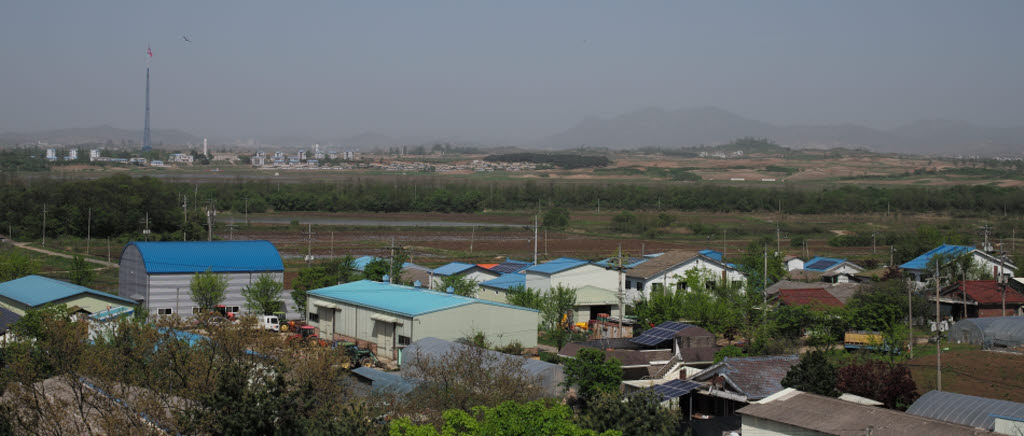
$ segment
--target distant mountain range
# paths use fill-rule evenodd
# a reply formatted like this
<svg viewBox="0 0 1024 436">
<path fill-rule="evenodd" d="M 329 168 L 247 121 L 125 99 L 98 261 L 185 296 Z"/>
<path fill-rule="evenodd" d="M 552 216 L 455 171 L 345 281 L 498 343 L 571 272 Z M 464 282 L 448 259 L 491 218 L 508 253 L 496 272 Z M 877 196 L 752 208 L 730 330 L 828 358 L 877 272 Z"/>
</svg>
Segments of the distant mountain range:
<svg viewBox="0 0 1024 436">
<path fill-rule="evenodd" d="M 781 126 L 747 118 L 715 107 L 702 107 L 676 110 L 648 108 L 605 119 L 592 117 L 586 118 L 570 129 L 527 145 L 534 148 L 571 149 L 585 146 L 615 149 L 633 149 L 647 147 L 671 148 L 721 145 L 742 137 L 764 137 L 789 148 L 865 148 L 873 151 L 914 154 L 975 155 L 1024 155 L 1024 127 L 991 127 L 950 120 L 924 120 L 891 129 L 877 129 L 855 124 L 834 124 Z M 211 142 L 249 147 L 265 144 L 288 148 L 307 147 L 318 142 L 322 147 L 369 150 L 380 147 L 425 145 L 448 142 L 485 148 L 487 144 L 475 141 L 435 139 L 431 140 L 399 138 L 376 132 L 367 133 L 343 138 L 327 139 L 306 135 L 286 135 L 249 140 L 211 138 Z M 27 144 L 39 142 L 54 144 L 104 143 L 108 141 L 119 144 L 123 141 L 138 145 L 142 135 L 141 131 L 100 126 L 96 127 L 62 129 L 27 133 L 0 133 L 0 144 Z M 177 129 L 153 129 L 152 136 L 153 145 L 164 144 L 182 145 L 202 143 L 201 137 Z"/>
<path fill-rule="evenodd" d="M 629 149 L 645 147 L 673 148 L 723 144 L 740 137 L 767 137 L 782 145 L 795 148 L 864 148 L 880 152 L 893 152 L 915 154 L 956 154 L 973 155 L 1024 154 L 1024 128 L 984 127 L 965 122 L 944 120 L 925 120 L 892 129 L 883 130 L 851 124 L 779 126 L 742 117 L 714 106 L 688 109 L 670 110 L 655 108 L 642 109 L 607 119 L 587 118 L 568 130 L 543 139 L 535 145 L 547 148 L 607 147 L 613 149 Z"/>
<path fill-rule="evenodd" d="M 24 144 L 40 142 L 51 144 L 71 145 L 87 143 L 104 143 L 110 141 L 118 145 L 123 141 L 130 143 L 141 143 L 142 131 L 136 130 L 122 129 L 104 125 L 95 127 L 59 129 L 26 133 L 20 133 L 8 132 L 0 134 L 0 144 Z M 203 138 L 180 130 L 172 129 L 151 129 L 151 142 L 155 145 L 162 143 L 179 145 L 190 144 L 200 144 Z"/>
</svg>

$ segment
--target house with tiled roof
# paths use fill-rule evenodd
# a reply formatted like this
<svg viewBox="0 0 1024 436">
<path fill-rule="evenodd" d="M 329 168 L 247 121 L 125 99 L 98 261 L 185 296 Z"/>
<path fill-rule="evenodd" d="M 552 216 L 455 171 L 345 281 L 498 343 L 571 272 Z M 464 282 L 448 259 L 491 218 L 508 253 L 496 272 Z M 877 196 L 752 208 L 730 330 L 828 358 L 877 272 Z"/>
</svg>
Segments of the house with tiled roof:
<svg viewBox="0 0 1024 436">
<path fill-rule="evenodd" d="M 686 282 L 686 272 L 697 268 L 706 271 L 712 278 L 705 284 L 742 282 L 746 280 L 745 275 L 738 270 L 737 266 L 724 262 L 720 253 L 710 250 L 696 252 L 692 251 L 675 250 L 667 252 L 643 262 L 627 270 L 625 279 L 626 299 L 630 301 L 646 298 L 653 292 L 679 291 L 689 289 L 691 285 Z"/>
<path fill-rule="evenodd" d="M 958 320 L 966 318 L 1013 316 L 1024 314 L 1024 295 L 1016 290 L 1011 286 L 1004 286 L 995 280 L 969 280 L 965 281 L 959 281 L 940 290 L 939 295 L 940 311 Z M 930 293 L 927 296 L 928 300 L 934 303 L 936 297 Z M 1005 302 L 1005 312 L 1003 308 Z"/>
<path fill-rule="evenodd" d="M 693 374 L 713 363 L 715 353 L 721 348 L 716 345 L 716 338 L 714 334 L 700 327 L 680 322 L 665 322 L 633 338 L 597 339 L 566 344 L 559 352 L 560 357 L 573 358 L 581 349 L 588 348 L 603 350 L 607 359 L 615 358 L 619 360 L 624 371 L 623 379 L 628 386 L 638 387 L 642 386 L 629 381 L 652 381 L 672 376 L 679 378 L 679 372 Z"/>
<path fill-rule="evenodd" d="M 841 307 L 845 304 L 823 288 L 780 289 L 776 296 L 780 304 L 788 306 L 807 306 L 813 309 L 825 309 L 831 307 Z"/>
<path fill-rule="evenodd" d="M 970 256 L 974 264 L 987 272 L 991 272 L 993 276 L 1004 275 L 1014 278 L 1018 268 L 1007 259 L 1003 259 L 971 246 L 953 245 L 943 244 L 901 265 L 904 275 L 908 277 L 919 286 L 923 286 L 928 280 L 934 276 L 937 262 L 941 266 L 946 264 L 961 256 Z"/>
<path fill-rule="evenodd" d="M 779 355 L 777 356 L 740 357 L 728 357 L 693 376 L 691 380 L 706 383 L 700 394 L 695 400 L 695 410 L 714 416 L 728 416 L 735 415 L 736 410 L 756 401 L 761 400 L 784 389 L 781 382 L 792 366 L 799 364 L 799 357 L 795 355 Z"/>
</svg>

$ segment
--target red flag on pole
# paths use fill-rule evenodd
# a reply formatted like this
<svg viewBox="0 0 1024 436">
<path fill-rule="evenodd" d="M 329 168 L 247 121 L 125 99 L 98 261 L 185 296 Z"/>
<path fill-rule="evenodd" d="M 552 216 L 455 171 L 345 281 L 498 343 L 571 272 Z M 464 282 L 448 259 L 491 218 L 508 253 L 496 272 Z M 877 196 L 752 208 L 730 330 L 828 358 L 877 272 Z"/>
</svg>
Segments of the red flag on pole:
<svg viewBox="0 0 1024 436">
<path fill-rule="evenodd" d="M 147 52 L 150 58 L 154 55 L 153 54 L 150 47 L 148 45 L 147 48 Z"/>
</svg>

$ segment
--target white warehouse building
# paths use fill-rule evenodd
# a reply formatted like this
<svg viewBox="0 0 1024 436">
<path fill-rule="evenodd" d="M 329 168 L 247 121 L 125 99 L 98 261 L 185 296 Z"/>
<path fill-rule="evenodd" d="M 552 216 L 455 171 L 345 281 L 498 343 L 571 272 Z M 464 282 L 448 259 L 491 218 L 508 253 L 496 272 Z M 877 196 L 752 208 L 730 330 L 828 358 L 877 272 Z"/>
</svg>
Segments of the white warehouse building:
<svg viewBox="0 0 1024 436">
<path fill-rule="evenodd" d="M 268 241 L 232 241 L 144 242 L 135 241 L 126 245 L 120 258 L 119 295 L 136 301 L 152 315 L 166 315 L 177 314 L 186 318 L 200 311 L 190 297 L 190 282 L 196 273 L 209 271 L 226 277 L 228 284 L 223 302 L 229 312 L 237 313 L 243 310 L 245 300 L 241 293 L 242 289 L 257 280 L 261 274 L 270 273 L 276 281 L 283 282 L 284 266 L 276 247 Z"/>
</svg>

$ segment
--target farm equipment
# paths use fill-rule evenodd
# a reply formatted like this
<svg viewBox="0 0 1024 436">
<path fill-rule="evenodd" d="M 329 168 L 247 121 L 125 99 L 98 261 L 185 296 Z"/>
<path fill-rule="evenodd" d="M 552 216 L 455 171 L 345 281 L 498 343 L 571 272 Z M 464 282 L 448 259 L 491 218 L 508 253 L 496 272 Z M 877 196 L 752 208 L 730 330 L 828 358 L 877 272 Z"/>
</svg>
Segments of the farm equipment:
<svg viewBox="0 0 1024 436">
<path fill-rule="evenodd" d="M 296 331 L 300 328 L 304 326 L 308 326 L 308 324 L 304 321 L 291 320 L 281 323 L 280 324 L 279 331 L 284 332 L 292 331 Z M 283 319 L 282 317 L 278 319 Z"/>
<path fill-rule="evenodd" d="M 328 343 L 319 337 L 316 327 L 307 325 L 299 326 L 295 331 L 296 333 L 288 337 L 287 342 L 295 344 L 304 344 L 318 346 L 326 346 Z"/>
<path fill-rule="evenodd" d="M 844 336 L 844 348 L 849 350 L 853 349 L 874 350 L 887 352 L 895 354 L 899 354 L 903 344 L 890 344 L 883 336 L 881 332 L 867 331 L 847 331 Z"/>
<path fill-rule="evenodd" d="M 359 348 L 355 343 L 349 342 L 334 342 L 333 347 L 342 351 L 348 356 L 352 366 L 352 368 L 364 366 L 374 366 L 380 363 L 379 362 L 371 350 Z"/>
<path fill-rule="evenodd" d="M 216 305 L 214 313 L 218 314 L 230 321 L 235 321 L 236 317 L 235 313 L 228 311 L 226 305 Z"/>
</svg>

